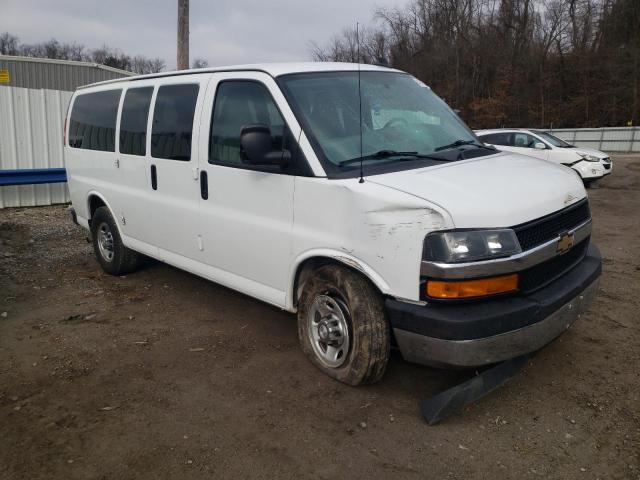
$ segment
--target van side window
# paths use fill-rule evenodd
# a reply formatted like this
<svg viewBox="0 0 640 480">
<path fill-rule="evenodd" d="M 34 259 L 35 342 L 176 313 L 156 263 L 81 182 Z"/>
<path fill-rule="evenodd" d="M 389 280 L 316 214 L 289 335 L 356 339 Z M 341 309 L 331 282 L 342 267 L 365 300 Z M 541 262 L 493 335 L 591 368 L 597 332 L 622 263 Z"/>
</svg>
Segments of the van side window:
<svg viewBox="0 0 640 480">
<path fill-rule="evenodd" d="M 179 85 L 169 85 L 161 86 L 158 90 L 153 118 L 151 141 L 151 155 L 156 158 L 162 158 L 174 160 L 189 161 L 191 156 L 192 133 L 195 109 L 199 88 L 197 84 L 183 84 Z"/>
<path fill-rule="evenodd" d="M 115 152 L 115 135 L 118 107 L 122 90 L 118 89 L 78 95 L 74 100 L 69 127 L 69 146 L 75 148 Z"/>
<path fill-rule="evenodd" d="M 153 87 L 130 88 L 126 92 L 121 115 L 119 139 L 119 149 L 120 153 L 134 155 L 140 155 L 144 156 L 146 153 L 146 135 L 148 115 L 153 91 Z"/>
<path fill-rule="evenodd" d="M 273 150 L 282 150 L 285 146 L 285 123 L 276 106 L 267 88 L 258 82 L 250 81 L 225 81 L 220 84 L 216 93 L 212 121 L 209 148 L 209 162 L 227 164 L 246 165 L 242 157 L 240 145 L 240 132 L 245 125 L 262 124 L 269 126 L 271 133 Z"/>
</svg>

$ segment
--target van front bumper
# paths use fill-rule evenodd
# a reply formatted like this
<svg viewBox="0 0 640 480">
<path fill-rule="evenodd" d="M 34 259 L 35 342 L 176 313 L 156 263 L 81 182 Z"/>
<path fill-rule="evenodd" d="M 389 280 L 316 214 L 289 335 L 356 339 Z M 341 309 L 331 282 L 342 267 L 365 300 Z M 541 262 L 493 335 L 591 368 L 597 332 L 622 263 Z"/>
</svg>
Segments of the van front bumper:
<svg viewBox="0 0 640 480">
<path fill-rule="evenodd" d="M 458 303 L 431 303 L 420 305 L 389 299 L 386 302 L 387 313 L 399 348 L 406 361 L 440 367 L 472 367 L 494 363 L 539 350 L 564 332 L 586 311 L 596 294 L 601 270 L 601 257 L 597 247 L 591 244 L 584 259 L 564 275 L 545 287 L 525 296 L 514 296 L 474 302 Z"/>
</svg>

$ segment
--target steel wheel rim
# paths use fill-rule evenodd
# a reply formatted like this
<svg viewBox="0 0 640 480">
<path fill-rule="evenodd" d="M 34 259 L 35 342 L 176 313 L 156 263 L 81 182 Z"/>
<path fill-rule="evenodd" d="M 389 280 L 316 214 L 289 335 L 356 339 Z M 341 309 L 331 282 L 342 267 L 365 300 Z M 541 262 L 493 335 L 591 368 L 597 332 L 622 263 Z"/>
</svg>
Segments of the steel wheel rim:
<svg viewBox="0 0 640 480">
<path fill-rule="evenodd" d="M 338 368 L 347 360 L 350 344 L 350 339 L 348 319 L 348 309 L 342 301 L 328 295 L 318 295 L 311 305 L 307 317 L 309 338 L 316 357 L 324 365 L 330 368 Z"/>
<path fill-rule="evenodd" d="M 114 257 L 114 246 L 113 235 L 109 226 L 105 221 L 99 225 L 98 230 L 97 242 L 99 251 L 101 255 L 106 261 L 111 262 Z"/>
</svg>

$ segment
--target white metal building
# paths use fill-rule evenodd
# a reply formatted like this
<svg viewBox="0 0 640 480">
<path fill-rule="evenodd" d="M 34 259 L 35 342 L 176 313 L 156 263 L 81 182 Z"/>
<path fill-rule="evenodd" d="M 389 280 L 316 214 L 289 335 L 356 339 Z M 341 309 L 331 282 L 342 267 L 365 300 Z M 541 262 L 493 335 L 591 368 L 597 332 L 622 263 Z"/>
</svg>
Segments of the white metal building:
<svg viewBox="0 0 640 480">
<path fill-rule="evenodd" d="M 63 167 L 63 126 L 68 104 L 74 90 L 81 85 L 132 75 L 133 73 L 98 64 L 81 62 L 0 55 L 0 170 L 7 170 Z M 66 183 L 11 186 L 0 186 L 0 207 L 47 205 L 69 201 Z"/>
</svg>

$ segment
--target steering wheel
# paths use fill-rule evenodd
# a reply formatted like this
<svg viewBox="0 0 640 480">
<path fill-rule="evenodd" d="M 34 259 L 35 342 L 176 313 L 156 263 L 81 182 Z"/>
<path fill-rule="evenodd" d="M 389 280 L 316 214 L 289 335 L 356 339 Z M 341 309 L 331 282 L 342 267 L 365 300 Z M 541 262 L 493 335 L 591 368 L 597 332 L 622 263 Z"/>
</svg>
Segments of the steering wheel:
<svg viewBox="0 0 640 480">
<path fill-rule="evenodd" d="M 396 118 L 391 118 L 383 127 L 384 129 L 395 126 L 399 126 L 400 124 L 404 125 L 408 125 L 408 123 L 406 119 L 399 117 L 394 117 Z"/>
</svg>

